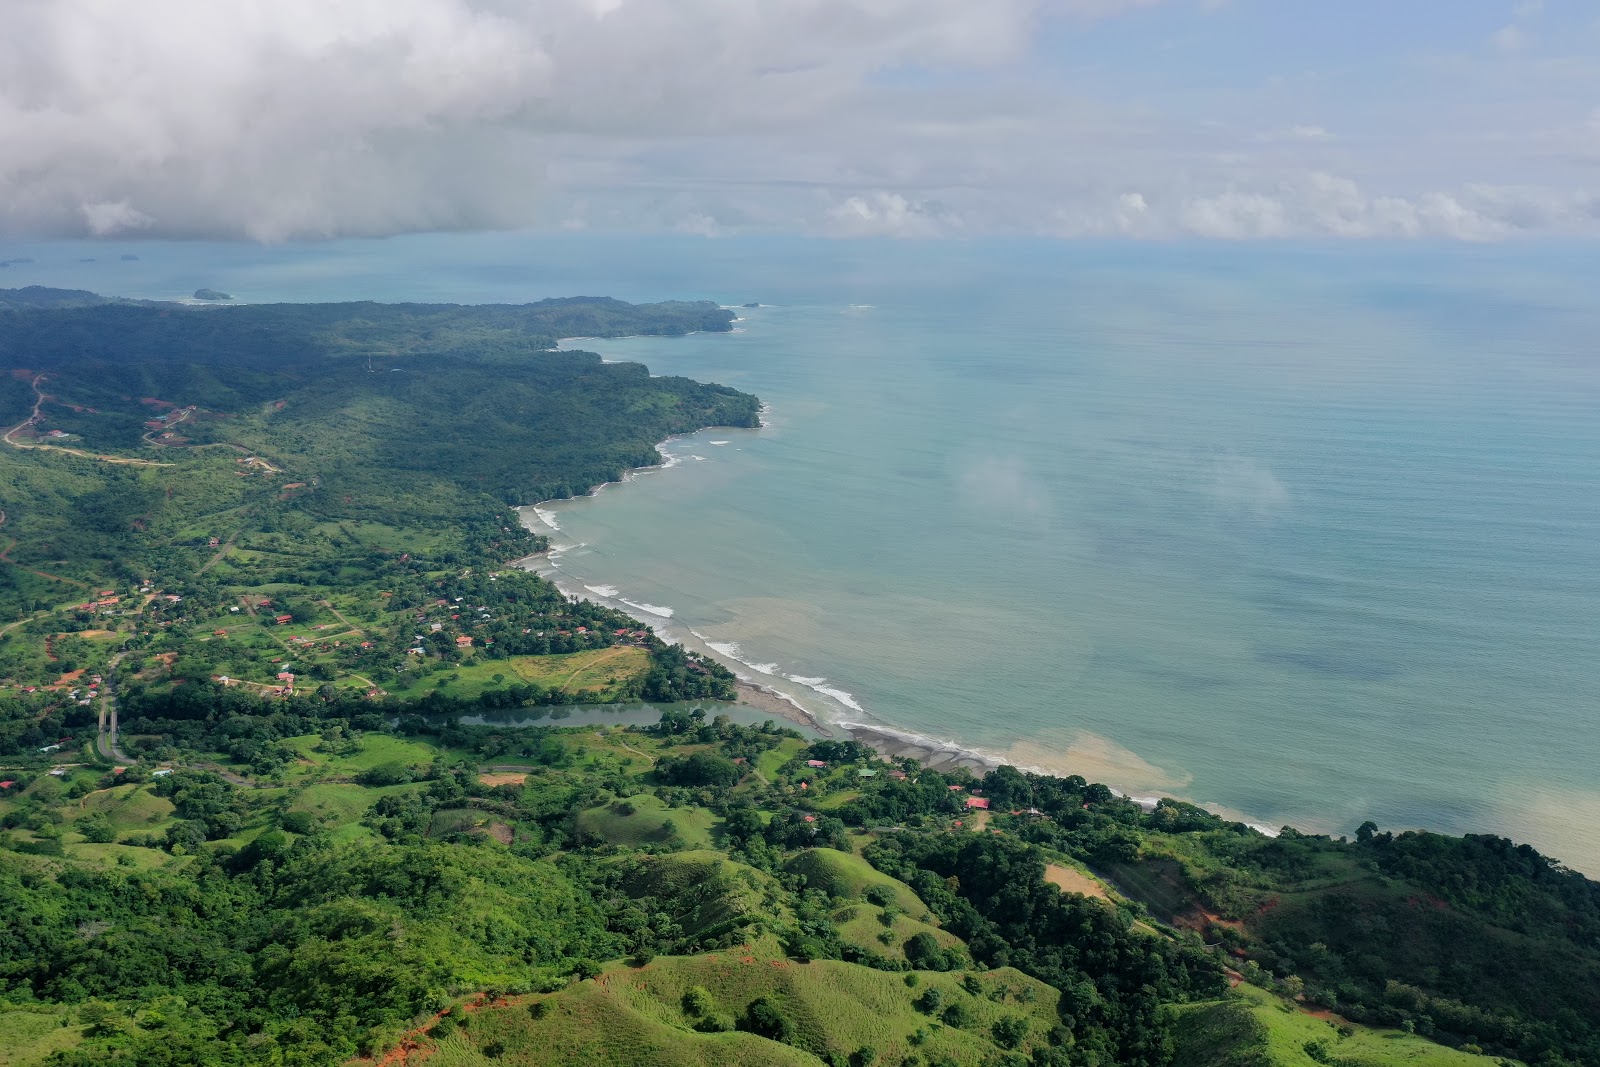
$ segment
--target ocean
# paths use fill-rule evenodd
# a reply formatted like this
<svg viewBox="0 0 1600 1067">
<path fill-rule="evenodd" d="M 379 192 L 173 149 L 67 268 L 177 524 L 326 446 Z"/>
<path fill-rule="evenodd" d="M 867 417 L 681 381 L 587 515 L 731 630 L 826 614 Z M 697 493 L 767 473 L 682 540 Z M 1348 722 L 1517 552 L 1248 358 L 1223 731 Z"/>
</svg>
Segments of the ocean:
<svg viewBox="0 0 1600 1067">
<path fill-rule="evenodd" d="M 756 392 L 769 407 L 762 430 L 709 430 L 664 444 L 665 464 L 582 500 L 545 504 L 529 517 L 552 534 L 554 575 L 566 588 L 615 603 L 800 702 L 824 722 L 868 724 L 946 741 L 1024 766 L 1086 775 L 1137 796 L 1178 795 L 1261 825 L 1350 834 L 1359 823 L 1508 834 L 1590 873 L 1600 873 L 1600 370 L 1593 250 L 1561 246 L 1082 244 L 1012 241 L 927 243 L 492 235 L 264 248 L 202 244 L 6 245 L 0 285 L 55 284 L 137 296 L 183 296 L 205 284 L 250 300 L 350 298 L 497 301 L 575 294 L 718 299 L 741 316 L 734 333 L 568 343 L 612 358 Z"/>
</svg>

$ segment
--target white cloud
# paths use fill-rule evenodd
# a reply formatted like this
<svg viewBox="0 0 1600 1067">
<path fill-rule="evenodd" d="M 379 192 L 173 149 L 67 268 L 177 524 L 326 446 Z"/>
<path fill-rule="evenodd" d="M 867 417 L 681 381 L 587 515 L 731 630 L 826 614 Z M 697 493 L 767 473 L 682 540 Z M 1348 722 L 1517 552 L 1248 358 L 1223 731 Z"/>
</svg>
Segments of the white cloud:
<svg viewBox="0 0 1600 1067">
<path fill-rule="evenodd" d="M 307 0 L 150 0 L 136 5 L 110 0 L 10 0 L 0 12 L 0 229 L 70 232 L 105 214 L 89 205 L 124 204 L 158 233 L 244 235 L 261 239 L 526 224 L 538 219 L 537 196 L 553 139 L 565 135 L 628 137 L 758 128 L 816 117 L 879 71 L 908 64 L 932 67 L 995 64 L 1023 51 L 1036 13 L 1033 0 L 764 0 L 690 0 L 666 5 L 650 0 Z"/>
<path fill-rule="evenodd" d="M 997 516 L 1034 523 L 1046 521 L 1053 510 L 1049 497 L 1022 458 L 1013 456 L 986 456 L 965 460 L 956 474 L 958 497 L 967 507 L 991 517 Z"/>
<path fill-rule="evenodd" d="M 1111 59 L 1071 44 L 1103 20 L 1134 13 L 1133 27 L 1158 24 L 1160 0 L 340 0 L 143 0 L 0 0 L 0 233 L 238 237 L 263 240 L 519 226 L 706 233 L 785 231 L 850 237 L 1009 233 L 1146 238 L 1436 237 L 1483 240 L 1533 233 L 1597 233 L 1596 63 L 1545 57 L 1531 34 L 1540 5 L 1524 0 L 1511 15 L 1526 48 L 1440 60 L 1408 76 L 1435 79 L 1414 97 L 1377 88 L 1365 66 L 1356 81 L 1287 76 L 1193 100 L 1187 86 L 1213 75 L 1124 50 Z M 1173 11 L 1220 6 L 1188 0 Z"/>
<path fill-rule="evenodd" d="M 959 221 L 941 210 L 936 204 L 911 201 L 897 193 L 876 191 L 869 194 L 852 196 L 832 208 L 829 213 L 830 230 L 837 235 L 850 237 L 885 236 L 902 238 L 939 236 L 948 234 L 959 226 Z"/>
<path fill-rule="evenodd" d="M 112 236 L 132 230 L 148 229 L 154 223 L 150 217 L 131 207 L 127 201 L 85 203 L 81 205 L 81 211 L 88 230 L 93 236 Z"/>
<path fill-rule="evenodd" d="M 1207 488 L 1210 494 L 1228 510 L 1248 513 L 1258 518 L 1265 518 L 1280 511 L 1290 504 L 1290 492 L 1266 464 L 1251 457 L 1231 454 L 1219 458 L 1215 461 Z"/>
</svg>

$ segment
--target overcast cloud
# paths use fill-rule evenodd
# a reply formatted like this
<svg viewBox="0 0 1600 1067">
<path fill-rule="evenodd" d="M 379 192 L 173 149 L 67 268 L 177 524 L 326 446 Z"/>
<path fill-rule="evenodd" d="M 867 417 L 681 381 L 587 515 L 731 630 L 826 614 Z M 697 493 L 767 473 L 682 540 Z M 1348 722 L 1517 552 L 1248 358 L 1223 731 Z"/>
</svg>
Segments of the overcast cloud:
<svg viewBox="0 0 1600 1067">
<path fill-rule="evenodd" d="M 0 234 L 208 236 L 277 240 L 447 229 L 541 227 L 922 237 L 998 233 L 1140 238 L 1431 237 L 1489 240 L 1528 234 L 1591 235 L 1600 227 L 1600 28 L 1587 4 L 1518 0 L 1418 0 L 1308 5 L 1266 0 L 252 0 L 7 0 L 0 8 Z"/>
</svg>

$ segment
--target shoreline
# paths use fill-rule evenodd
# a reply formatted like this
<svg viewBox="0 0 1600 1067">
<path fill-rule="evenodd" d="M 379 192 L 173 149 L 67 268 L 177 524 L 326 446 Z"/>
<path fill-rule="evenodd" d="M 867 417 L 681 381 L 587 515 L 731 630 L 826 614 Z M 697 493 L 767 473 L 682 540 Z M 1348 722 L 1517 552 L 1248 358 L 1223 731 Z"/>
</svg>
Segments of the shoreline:
<svg viewBox="0 0 1600 1067">
<path fill-rule="evenodd" d="M 644 610 L 608 585 L 587 586 L 577 577 L 561 574 L 556 558 L 579 545 L 554 546 L 508 563 L 541 575 L 568 596 L 605 602 L 636 617 L 654 614 L 656 621 L 640 621 L 663 639 L 717 660 L 736 674 L 735 706 L 752 709 L 832 738 L 844 735 L 875 750 L 884 760 L 914 759 L 932 771 L 949 772 L 959 767 L 979 776 L 1002 765 L 1012 765 L 1025 772 L 1060 776 L 1080 773 L 1151 811 L 1161 796 L 1192 802 L 1230 821 L 1241 821 L 1267 836 L 1276 836 L 1279 830 L 1238 813 L 1188 800 L 1173 790 L 1131 792 L 1108 781 L 1087 766 L 1077 770 L 1067 765 L 1047 768 L 1009 760 L 951 741 L 935 738 L 886 723 L 870 724 L 848 718 L 826 719 L 804 706 L 799 699 L 745 673 L 748 664 L 720 653 L 690 627 L 688 639 L 665 626 L 673 619 L 672 609 Z M 627 470 L 619 479 L 594 485 L 584 494 L 513 507 L 525 527 L 548 535 L 562 532 L 547 509 L 548 505 L 593 499 L 611 485 L 631 482 L 637 475 L 671 469 L 682 461 L 664 451 L 669 443 L 709 431 L 757 430 L 766 426 L 767 404 L 761 406 L 762 423 L 756 427 L 710 426 L 664 438 L 656 446 L 662 462 Z M 851 705 L 840 708 L 845 716 L 871 714 Z"/>
<path fill-rule="evenodd" d="M 750 677 L 741 670 L 749 665 L 722 654 L 687 626 L 694 642 L 666 631 L 664 623 L 673 617 L 669 607 L 666 615 L 646 610 L 642 613 L 658 615 L 660 622 L 640 621 L 664 640 L 684 646 L 715 659 L 736 673 L 736 705 L 754 709 L 834 738 L 842 734 L 877 751 L 885 760 L 912 758 L 931 770 L 948 771 L 960 767 L 979 775 L 1006 764 L 1004 760 L 954 742 L 931 738 L 888 724 L 874 725 L 842 719 L 825 720 L 800 703 L 798 698 Z M 548 534 L 561 532 L 546 505 L 597 498 L 608 486 L 630 482 L 640 474 L 668 470 L 682 461 L 664 451 L 669 443 L 708 431 L 758 430 L 765 427 L 770 406 L 762 402 L 757 427 L 709 426 L 664 438 L 654 446 L 662 461 L 653 465 L 628 469 L 618 480 L 599 483 L 580 495 L 513 506 L 525 528 Z M 611 602 L 638 618 L 641 609 L 608 585 L 587 586 L 575 578 L 567 578 L 582 591 L 576 592 L 558 580 L 559 567 L 554 559 L 573 546 L 559 547 L 553 544 L 545 550 L 508 563 L 540 575 L 568 596 Z M 1150 808 L 1155 798 L 1137 797 L 1109 783 L 1104 783 L 1120 796 L 1127 796 Z M 1018 767 L 1029 772 L 1058 773 L 1035 767 Z M 870 714 L 857 707 L 845 706 L 847 713 Z M 1249 824 L 1272 835 L 1276 832 L 1256 823 Z"/>
<path fill-rule="evenodd" d="M 833 738 L 843 734 L 873 749 L 886 761 L 910 757 L 931 770 L 947 772 L 961 767 L 978 776 L 1011 762 L 955 742 L 930 737 L 885 723 L 876 726 L 848 719 L 826 720 L 801 704 L 798 698 L 750 677 L 741 670 L 749 665 L 719 652 L 689 626 L 693 641 L 669 632 L 663 624 L 674 617 L 671 607 L 655 611 L 625 599 L 612 587 L 602 583 L 592 588 L 569 576 L 582 592 L 575 592 L 558 581 L 557 556 L 579 545 L 554 546 L 509 563 L 541 575 L 568 596 L 614 602 L 621 611 L 658 616 L 659 622 L 642 622 L 665 641 L 682 645 L 724 664 L 737 678 L 735 705 L 757 710 Z M 664 450 L 669 443 L 708 431 L 759 430 L 766 427 L 770 405 L 761 403 L 756 427 L 714 425 L 667 436 L 654 446 L 661 460 L 658 464 L 627 469 L 620 478 L 594 485 L 585 493 L 566 498 L 550 499 L 513 507 L 524 527 L 548 534 L 562 532 L 546 508 L 553 504 L 597 498 L 608 486 L 630 482 L 641 474 L 667 470 L 682 462 Z M 1152 811 L 1159 796 L 1183 800 L 1172 791 L 1156 791 L 1157 795 L 1137 795 L 1108 782 L 1101 782 L 1114 792 Z M 1225 818 L 1238 820 L 1271 837 L 1279 831 L 1234 812 L 1213 812 Z M 1068 767 L 1048 768 L 1011 763 L 1024 772 L 1057 775 L 1079 773 Z M 841 705 L 846 714 L 871 715 L 854 703 Z M 1084 767 L 1086 780 L 1099 781 L 1092 768 Z"/>
</svg>

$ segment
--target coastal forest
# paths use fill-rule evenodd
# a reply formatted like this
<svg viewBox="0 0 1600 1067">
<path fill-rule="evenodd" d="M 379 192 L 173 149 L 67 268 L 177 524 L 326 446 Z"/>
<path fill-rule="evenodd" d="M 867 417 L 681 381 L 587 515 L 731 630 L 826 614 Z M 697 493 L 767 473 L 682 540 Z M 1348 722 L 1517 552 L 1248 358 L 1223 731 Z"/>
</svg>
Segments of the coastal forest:
<svg viewBox="0 0 1600 1067">
<path fill-rule="evenodd" d="M 1262 832 L 1175 799 L 1142 806 L 1097 783 L 1003 768 L 935 770 L 850 740 L 738 712 L 732 674 L 611 607 L 572 597 L 518 564 L 549 547 L 513 507 L 578 493 L 657 460 L 656 441 L 708 426 L 758 426 L 756 397 L 557 347 L 564 338 L 728 330 L 732 315 L 711 303 L 632 304 L 586 297 L 516 306 L 160 304 L 40 289 L 0 291 L 0 1005 L 0 1065 L 669 1064 L 985 1067 L 1484 1067 L 1600 1064 L 1600 885 L 1523 844 L 1362 825 L 1344 837 Z"/>
</svg>

